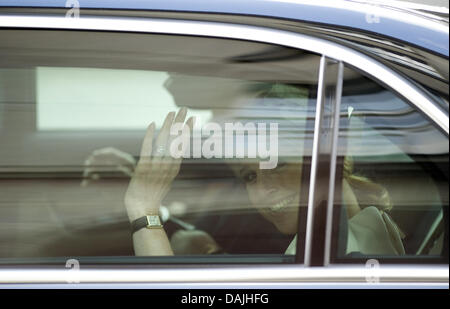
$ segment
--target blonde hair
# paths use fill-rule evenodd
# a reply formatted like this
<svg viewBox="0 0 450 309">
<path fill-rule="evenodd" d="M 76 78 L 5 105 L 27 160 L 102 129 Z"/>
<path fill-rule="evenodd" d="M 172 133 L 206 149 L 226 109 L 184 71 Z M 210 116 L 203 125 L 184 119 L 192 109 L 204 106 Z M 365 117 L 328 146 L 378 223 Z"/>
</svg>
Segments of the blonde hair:
<svg viewBox="0 0 450 309">
<path fill-rule="evenodd" d="M 384 186 L 376 183 L 366 177 L 360 175 L 354 174 L 354 165 L 352 157 L 345 157 L 343 167 L 343 174 L 344 178 L 348 183 L 352 189 L 358 201 L 359 207 L 364 208 L 370 206 L 374 206 L 383 211 L 388 211 L 393 207 L 392 202 L 389 193 Z"/>
</svg>

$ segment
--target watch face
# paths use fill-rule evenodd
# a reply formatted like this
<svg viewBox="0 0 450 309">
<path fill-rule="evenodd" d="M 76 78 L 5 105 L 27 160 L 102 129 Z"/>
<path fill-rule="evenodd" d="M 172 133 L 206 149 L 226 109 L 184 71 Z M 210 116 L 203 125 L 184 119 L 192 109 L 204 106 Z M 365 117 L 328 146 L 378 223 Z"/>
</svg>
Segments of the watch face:
<svg viewBox="0 0 450 309">
<path fill-rule="evenodd" d="M 159 216 L 155 215 L 153 216 L 147 216 L 147 220 L 148 224 L 149 227 L 156 226 L 161 226 L 161 222 L 160 221 Z"/>
</svg>

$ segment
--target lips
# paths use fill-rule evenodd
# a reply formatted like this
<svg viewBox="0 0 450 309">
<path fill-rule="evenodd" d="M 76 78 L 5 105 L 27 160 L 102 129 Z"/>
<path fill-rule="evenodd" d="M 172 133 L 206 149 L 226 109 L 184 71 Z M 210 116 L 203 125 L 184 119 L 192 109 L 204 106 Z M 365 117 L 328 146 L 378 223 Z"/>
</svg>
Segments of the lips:
<svg viewBox="0 0 450 309">
<path fill-rule="evenodd" d="M 291 196 L 286 198 L 278 202 L 274 205 L 268 208 L 273 212 L 278 212 L 280 211 L 293 202 L 296 196 L 297 195 L 293 195 Z"/>
</svg>

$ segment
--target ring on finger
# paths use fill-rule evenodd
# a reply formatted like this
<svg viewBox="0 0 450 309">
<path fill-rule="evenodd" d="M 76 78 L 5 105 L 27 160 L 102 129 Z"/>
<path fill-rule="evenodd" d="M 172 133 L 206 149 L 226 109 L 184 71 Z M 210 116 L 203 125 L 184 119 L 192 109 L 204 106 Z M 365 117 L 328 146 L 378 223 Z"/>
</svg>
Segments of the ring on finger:
<svg viewBox="0 0 450 309">
<path fill-rule="evenodd" d="M 156 154 L 160 156 L 163 156 L 165 153 L 165 147 L 162 145 L 161 145 L 157 147 Z"/>
</svg>

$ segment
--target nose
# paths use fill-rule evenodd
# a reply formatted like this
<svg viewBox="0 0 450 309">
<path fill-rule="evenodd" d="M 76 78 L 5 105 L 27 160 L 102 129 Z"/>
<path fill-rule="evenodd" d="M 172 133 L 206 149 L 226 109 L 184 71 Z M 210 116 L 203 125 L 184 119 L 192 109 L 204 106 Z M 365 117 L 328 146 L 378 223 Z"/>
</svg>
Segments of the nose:
<svg viewBox="0 0 450 309">
<path fill-rule="evenodd" d="M 260 170 L 260 174 L 258 178 L 257 176 L 259 186 L 262 191 L 263 194 L 266 195 L 274 193 L 278 190 L 276 180 L 271 173 L 266 170 Z"/>
</svg>

